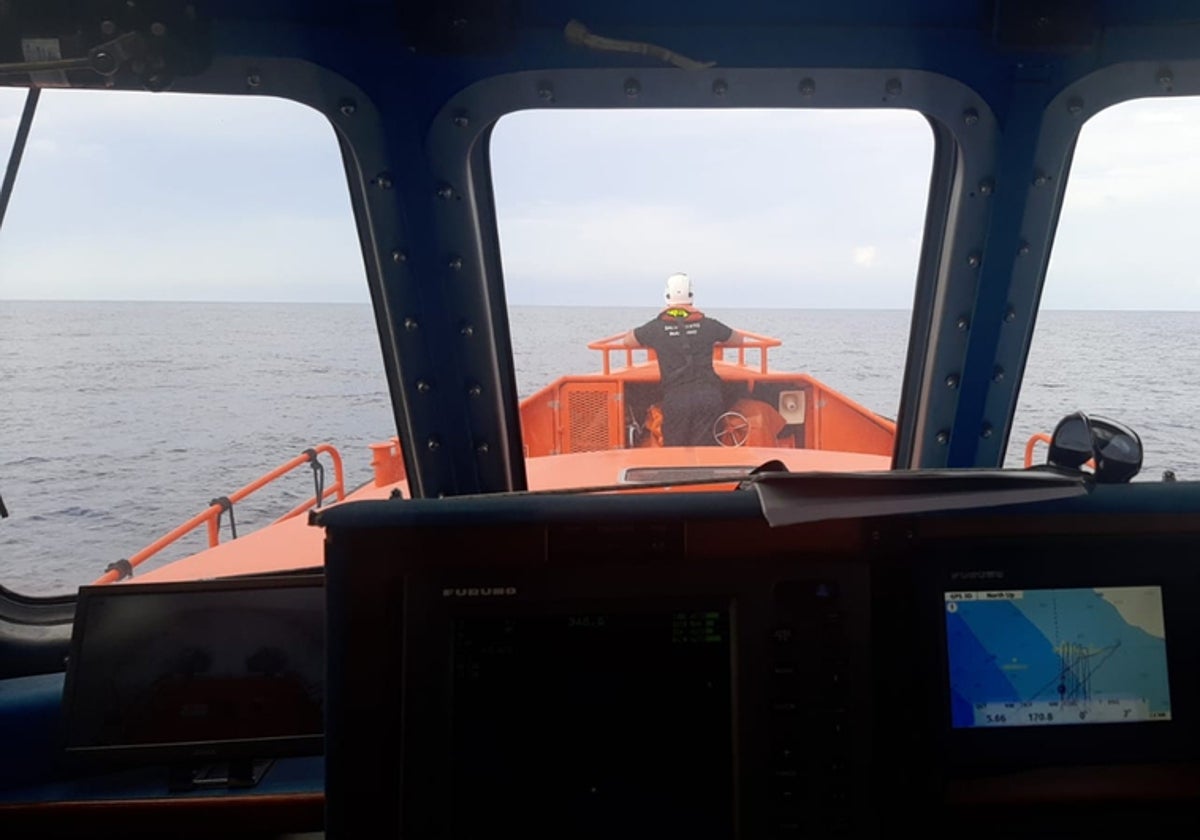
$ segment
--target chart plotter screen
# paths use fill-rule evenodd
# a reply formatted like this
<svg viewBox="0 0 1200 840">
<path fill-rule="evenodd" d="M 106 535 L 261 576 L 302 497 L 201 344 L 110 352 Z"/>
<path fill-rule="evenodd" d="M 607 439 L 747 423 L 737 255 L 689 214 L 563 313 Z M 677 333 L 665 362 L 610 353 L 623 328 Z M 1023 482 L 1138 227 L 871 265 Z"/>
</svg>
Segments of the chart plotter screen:
<svg viewBox="0 0 1200 840">
<path fill-rule="evenodd" d="M 1131 587 L 972 591 L 944 592 L 951 721 L 954 728 L 1148 722 L 1171 720 L 1162 593 L 1159 586 Z"/>
</svg>

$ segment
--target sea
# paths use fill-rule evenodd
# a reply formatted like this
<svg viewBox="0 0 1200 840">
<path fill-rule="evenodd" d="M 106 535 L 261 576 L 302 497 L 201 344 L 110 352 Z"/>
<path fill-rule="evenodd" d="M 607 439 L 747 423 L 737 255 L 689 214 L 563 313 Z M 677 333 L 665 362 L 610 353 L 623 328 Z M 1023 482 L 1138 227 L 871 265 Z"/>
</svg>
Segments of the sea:
<svg viewBox="0 0 1200 840">
<path fill-rule="evenodd" d="M 344 456 L 347 486 L 352 489 L 372 479 L 369 445 L 396 434 L 372 312 L 368 304 L 71 302 L 0 301 L 0 494 L 11 516 L 0 521 L 0 585 L 32 596 L 68 593 L 100 576 L 109 563 L 128 557 L 207 506 L 316 443 L 332 442 Z M 1200 479 L 1200 443 L 1193 411 L 1200 388 L 1200 312 L 1047 311 L 1040 314 L 1005 466 L 1021 466 L 1025 440 L 1035 432 L 1050 432 L 1061 417 L 1077 409 L 1123 421 L 1139 433 L 1145 446 L 1145 466 L 1137 480 L 1157 481 L 1169 469 L 1181 480 Z M 728 310 L 708 313 L 738 328 L 782 339 L 783 346 L 771 351 L 771 369 L 805 371 L 882 415 L 896 417 L 910 317 L 904 310 Z M 588 341 L 623 332 L 655 315 L 640 307 L 514 307 L 510 311 L 519 390 L 523 398 L 565 373 L 599 371 L 599 353 L 585 349 Z M 242 532 L 267 523 L 313 494 L 313 473 L 307 466 L 235 507 L 236 524 Z M 205 547 L 203 527 L 152 562 L 165 562 Z"/>
</svg>

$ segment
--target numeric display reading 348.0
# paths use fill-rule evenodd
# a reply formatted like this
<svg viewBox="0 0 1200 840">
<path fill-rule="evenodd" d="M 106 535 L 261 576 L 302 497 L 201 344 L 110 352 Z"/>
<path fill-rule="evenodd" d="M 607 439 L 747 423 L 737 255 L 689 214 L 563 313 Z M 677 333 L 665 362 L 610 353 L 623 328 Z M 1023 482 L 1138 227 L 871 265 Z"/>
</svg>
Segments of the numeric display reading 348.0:
<svg viewBox="0 0 1200 840">
<path fill-rule="evenodd" d="M 1113 723 L 1170 720 L 1171 714 L 1161 587 L 1132 587 L 944 592 L 951 720 L 955 728 Z"/>
</svg>

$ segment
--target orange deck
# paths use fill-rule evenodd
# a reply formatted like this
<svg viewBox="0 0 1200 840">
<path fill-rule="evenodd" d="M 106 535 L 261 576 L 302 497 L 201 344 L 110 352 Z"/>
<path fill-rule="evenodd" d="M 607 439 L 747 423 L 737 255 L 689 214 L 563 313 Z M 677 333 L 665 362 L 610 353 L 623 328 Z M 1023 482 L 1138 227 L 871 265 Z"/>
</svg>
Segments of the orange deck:
<svg viewBox="0 0 1200 840">
<path fill-rule="evenodd" d="M 890 469 L 895 425 L 807 374 L 768 373 L 767 350 L 780 342 L 754 335 L 746 346 L 714 351 L 714 368 L 724 383 L 739 446 L 662 447 L 645 421 L 654 412 L 659 391 L 657 366 L 649 350 L 625 347 L 616 336 L 588 345 L 603 352 L 602 373 L 562 377 L 523 401 L 520 408 L 529 489 L 533 491 L 584 488 L 652 492 L 736 487 L 738 480 L 727 471 L 714 474 L 710 483 L 648 486 L 656 480 L 703 480 L 710 476 L 693 472 L 702 468 L 741 468 L 742 472 L 776 458 L 793 471 L 873 471 Z M 302 516 L 294 516 L 134 577 L 134 581 L 173 581 L 321 566 L 323 562 L 323 534 Z M 385 499 L 397 491 L 407 497 L 404 466 L 397 440 L 372 445 L 375 481 L 346 495 L 346 500 Z"/>
</svg>

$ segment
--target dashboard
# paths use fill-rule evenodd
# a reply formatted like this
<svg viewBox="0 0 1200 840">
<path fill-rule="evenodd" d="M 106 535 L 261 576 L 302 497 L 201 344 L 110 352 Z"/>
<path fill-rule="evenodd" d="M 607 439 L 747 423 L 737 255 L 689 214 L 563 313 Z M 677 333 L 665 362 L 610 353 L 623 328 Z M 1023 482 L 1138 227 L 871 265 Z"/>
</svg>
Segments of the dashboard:
<svg viewBox="0 0 1200 840">
<path fill-rule="evenodd" d="M 325 513 L 330 646 L 327 817 L 331 832 L 366 812 L 400 836 L 477 837 L 497 832 L 537 836 L 611 837 L 634 822 L 645 836 L 734 837 L 862 836 L 947 819 L 985 820 L 973 830 L 988 836 L 1095 826 L 1189 824 L 1196 794 L 1197 647 L 1195 535 L 1134 519 L 1027 518 L 983 513 L 837 520 L 773 529 L 754 511 L 751 492 L 744 503 L 697 494 L 685 502 L 665 496 L 505 499 L 348 505 Z"/>
<path fill-rule="evenodd" d="M 960 824 L 982 837 L 1131 833 L 1177 836 L 1200 828 L 1200 739 L 1198 522 L 1189 497 L 1151 484 L 1094 489 L 1086 497 L 1015 507 L 820 520 L 771 528 L 754 491 L 489 497 L 348 503 L 313 516 L 326 531 L 326 574 L 108 589 L 84 594 L 65 688 L 60 674 L 0 682 L 0 727 L 29 757 L 0 788 L 0 825 L 65 836 L 133 831 L 238 829 L 260 836 L 324 829 L 328 837 L 353 837 L 365 820 L 383 837 L 611 837 L 782 838 L 881 835 Z M 92 709 L 130 709 L 133 723 L 147 720 L 136 702 L 105 707 L 106 692 L 135 690 L 138 680 L 104 677 L 140 660 L 149 685 L 175 687 L 158 661 L 196 663 L 195 656 L 118 655 L 106 615 L 130 614 L 166 651 L 217 645 L 211 674 L 174 707 L 194 715 L 203 696 L 217 709 L 233 676 L 269 700 L 233 738 L 180 721 L 150 737 L 87 724 Z M 275 758 L 260 781 L 176 785 L 164 762 L 187 765 L 216 749 L 237 771 L 246 758 Z M 142 626 L 183 605 L 204 617 L 178 627 L 178 640 Z M 320 689 L 323 732 L 303 715 L 296 678 Z M 225 626 L 262 627 L 265 640 L 213 631 Z M 307 662 L 322 634 L 324 669 Z M 35 770 L 56 749 L 63 769 Z"/>
</svg>

